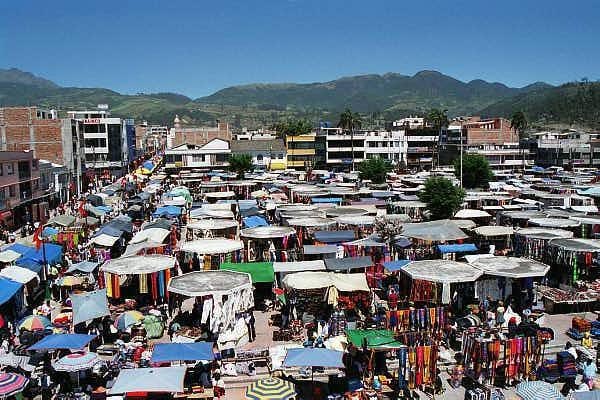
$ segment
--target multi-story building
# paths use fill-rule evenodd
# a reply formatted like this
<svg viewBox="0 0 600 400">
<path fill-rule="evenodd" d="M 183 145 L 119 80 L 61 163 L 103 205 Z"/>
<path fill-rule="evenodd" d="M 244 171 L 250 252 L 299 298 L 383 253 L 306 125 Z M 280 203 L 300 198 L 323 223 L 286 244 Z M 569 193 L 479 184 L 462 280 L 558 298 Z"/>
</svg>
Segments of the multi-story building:
<svg viewBox="0 0 600 400">
<path fill-rule="evenodd" d="M 168 138 L 167 139 L 167 147 L 172 148 L 177 147 L 183 144 L 191 144 L 201 146 L 208 143 L 214 139 L 219 139 L 229 141 L 233 138 L 229 128 L 229 124 L 225 122 L 217 121 L 216 126 L 201 127 L 185 126 L 182 120 L 176 114 L 174 121 L 174 126 L 170 129 Z"/>
<path fill-rule="evenodd" d="M 234 140 L 272 140 L 277 138 L 276 132 L 272 130 L 265 129 L 249 130 L 243 127 L 241 132 L 234 134 Z"/>
<path fill-rule="evenodd" d="M 556 166 L 561 167 L 596 167 L 600 166 L 600 143 L 598 139 L 598 134 L 593 134 L 572 130 L 565 132 L 541 132 L 534 135 L 537 138 L 536 143 L 536 155 L 535 160 L 537 165 L 544 167 Z"/>
<path fill-rule="evenodd" d="M 383 130 L 379 131 L 370 131 L 365 133 L 365 157 L 368 159 L 378 157 L 385 159 L 396 165 L 406 162 L 407 146 L 407 142 L 405 139 L 405 131 L 400 129 L 388 131 Z"/>
<path fill-rule="evenodd" d="M 160 150 L 165 150 L 167 138 L 169 134 L 169 127 L 162 125 L 149 125 L 145 120 L 142 123 L 135 126 L 136 142 L 136 149 L 141 153 L 154 153 Z"/>
<path fill-rule="evenodd" d="M 286 151 L 283 139 L 274 139 L 272 140 L 235 140 L 231 142 L 231 154 L 247 154 L 251 155 L 253 164 L 256 168 L 270 170 L 282 170 L 286 169 Z"/>
<path fill-rule="evenodd" d="M 326 162 L 327 166 L 343 166 L 350 167 L 353 163 L 356 164 L 365 160 L 365 139 L 366 135 L 365 131 L 359 131 L 349 132 L 339 128 L 331 128 L 325 127 L 319 129 L 319 134 L 325 136 L 325 142 Z"/>
<path fill-rule="evenodd" d="M 231 151 L 229 142 L 221 139 L 214 139 L 204 145 L 188 144 L 183 144 L 165 151 L 165 165 L 166 169 L 174 170 L 189 169 L 194 168 L 207 170 L 217 168 L 225 168 L 229 166 L 228 159 Z"/>
<path fill-rule="evenodd" d="M 421 117 L 414 117 L 410 116 L 412 117 L 403 118 L 392 122 L 392 127 L 399 129 L 403 128 L 406 129 L 421 129 L 427 126 L 425 118 Z"/>
<path fill-rule="evenodd" d="M 111 117 L 109 111 L 104 109 L 87 111 L 68 111 L 69 118 L 80 121 L 83 126 L 85 165 L 87 172 L 92 175 L 106 174 L 120 176 L 127 171 L 128 162 L 135 157 L 135 128 L 132 119 L 121 120 L 121 118 Z"/>
<path fill-rule="evenodd" d="M 316 133 L 312 133 L 299 135 L 286 135 L 286 146 L 287 150 L 286 157 L 286 164 L 288 168 L 293 168 L 306 169 L 315 167 L 316 163 L 315 156 L 316 152 L 315 148 L 316 142 Z"/>
<path fill-rule="evenodd" d="M 417 129 L 404 129 L 404 136 L 406 143 L 406 164 L 407 168 L 422 170 L 432 168 L 438 145 L 439 137 L 439 132 L 431 128 L 421 128 Z"/>
</svg>

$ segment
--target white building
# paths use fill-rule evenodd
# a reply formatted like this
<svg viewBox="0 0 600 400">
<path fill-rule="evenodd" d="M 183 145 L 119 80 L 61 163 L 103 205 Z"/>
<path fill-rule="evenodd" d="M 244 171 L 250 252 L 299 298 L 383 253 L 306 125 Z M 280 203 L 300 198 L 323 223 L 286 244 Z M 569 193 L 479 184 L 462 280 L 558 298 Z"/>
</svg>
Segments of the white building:
<svg viewBox="0 0 600 400">
<path fill-rule="evenodd" d="M 184 144 L 165 151 L 165 165 L 167 169 L 186 168 L 197 168 L 206 169 L 228 167 L 228 159 L 231 152 L 230 146 L 228 141 L 220 139 L 214 139 L 209 142 L 201 146 L 192 144 Z"/>
<path fill-rule="evenodd" d="M 426 127 L 426 123 L 424 117 L 414 117 L 410 117 L 404 118 L 397 120 L 392 123 L 393 127 L 399 128 L 418 129 Z"/>
<path fill-rule="evenodd" d="M 406 161 L 407 143 L 404 130 L 394 130 L 390 131 L 375 131 L 367 132 L 365 136 L 365 157 L 366 159 L 378 157 L 388 160 L 393 164 L 397 164 Z"/>
<path fill-rule="evenodd" d="M 356 131 L 352 134 L 340 128 L 321 128 L 319 132 L 319 136 L 325 136 L 325 141 L 326 165 L 352 165 L 353 159 L 356 164 L 365 160 L 365 137 L 366 135 L 364 131 Z"/>
</svg>

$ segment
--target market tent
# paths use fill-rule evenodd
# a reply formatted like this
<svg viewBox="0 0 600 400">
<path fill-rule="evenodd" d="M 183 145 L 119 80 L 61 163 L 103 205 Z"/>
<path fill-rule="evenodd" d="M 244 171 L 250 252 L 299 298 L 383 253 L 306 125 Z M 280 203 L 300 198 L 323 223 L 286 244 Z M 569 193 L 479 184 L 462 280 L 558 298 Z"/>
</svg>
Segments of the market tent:
<svg viewBox="0 0 600 400">
<path fill-rule="evenodd" d="M 35 279 L 39 279 L 38 274 L 28 269 L 13 265 L 11 265 L 4 268 L 0 271 L 0 277 L 9 279 L 13 281 L 25 284 Z"/>
<path fill-rule="evenodd" d="M 74 224 L 76 220 L 76 217 L 69 215 L 65 214 L 63 215 L 59 215 L 55 217 L 50 219 L 47 223 L 49 225 L 56 225 L 64 227 L 68 227 Z"/>
<path fill-rule="evenodd" d="M 145 223 L 142 227 L 143 230 L 145 230 L 153 228 L 160 228 L 168 230 L 170 230 L 173 224 L 172 221 L 169 220 L 165 218 L 159 218 L 151 222 Z"/>
<path fill-rule="evenodd" d="M 246 227 L 248 228 L 265 227 L 269 226 L 269 225 L 265 218 L 257 215 L 253 216 L 249 217 L 243 218 L 243 222 Z"/>
<path fill-rule="evenodd" d="M 531 259 L 513 257 L 495 256 L 490 257 L 481 257 L 469 263 L 475 267 L 482 270 L 485 274 L 490 275 L 517 278 L 536 277 L 545 276 L 549 270 L 550 266 Z"/>
<path fill-rule="evenodd" d="M 402 235 L 411 238 L 429 241 L 444 241 L 464 239 L 468 237 L 452 220 L 438 220 L 419 223 L 408 223 L 403 225 L 403 230 Z"/>
<path fill-rule="evenodd" d="M 237 272 L 242 272 L 250 274 L 253 283 L 270 283 L 274 281 L 274 277 L 273 262 L 259 262 L 237 263 L 229 263 L 221 263 L 219 267 L 220 270 L 225 270 Z"/>
<path fill-rule="evenodd" d="M 379 237 L 373 235 L 370 237 L 359 239 L 352 241 L 343 243 L 343 245 L 348 246 L 352 246 L 373 247 L 385 247 L 388 245 L 385 243 L 381 242 Z"/>
<path fill-rule="evenodd" d="M 170 256 L 160 255 L 147 255 L 143 256 L 135 256 L 123 257 L 109 260 L 102 265 L 100 269 L 101 271 L 119 275 L 136 274 L 143 274 L 152 273 L 171 268 L 175 265 L 175 258 Z"/>
<path fill-rule="evenodd" d="M 67 272 L 72 272 L 79 271 L 87 273 L 89 273 L 93 271 L 97 268 L 99 264 L 98 262 L 87 261 L 83 261 L 78 263 L 73 264 L 68 268 Z"/>
<path fill-rule="evenodd" d="M 232 252 L 243 249 L 243 241 L 221 238 L 202 238 L 204 239 L 199 239 L 181 243 L 180 248 L 181 251 L 196 253 L 202 255 L 223 254 Z"/>
<path fill-rule="evenodd" d="M 344 216 L 353 215 L 366 215 L 370 212 L 368 210 L 351 206 L 340 206 L 342 207 L 337 207 L 325 210 L 328 217 L 336 217 L 344 215 Z"/>
<path fill-rule="evenodd" d="M 328 203 L 339 204 L 344 200 L 340 197 L 313 197 L 310 201 L 314 204 L 324 204 Z"/>
<path fill-rule="evenodd" d="M 456 225 L 458 227 L 461 229 L 465 229 L 470 230 L 476 227 L 477 225 L 475 222 L 469 219 L 460 219 L 456 220 L 452 220 Z"/>
<path fill-rule="evenodd" d="M 287 223 L 289 226 L 306 227 L 324 227 L 333 225 L 337 224 L 337 220 L 315 216 L 297 217 L 293 218 L 288 219 Z"/>
<path fill-rule="evenodd" d="M 72 293 L 70 297 L 71 298 L 73 314 L 73 323 L 76 324 L 86 321 L 105 316 L 110 314 L 107 298 L 107 289 L 101 289 L 93 291 L 79 294 Z"/>
<path fill-rule="evenodd" d="M 234 220 L 220 219 L 205 219 L 191 222 L 187 224 L 187 229 L 212 230 L 216 230 L 236 228 L 238 227 L 238 222 Z"/>
<path fill-rule="evenodd" d="M 476 246 L 477 245 L 475 245 L 471 243 L 467 243 L 463 244 L 456 244 L 442 245 L 438 245 L 438 250 L 439 248 L 440 253 L 444 254 L 453 253 L 461 253 L 477 251 L 478 250 Z"/>
<path fill-rule="evenodd" d="M 117 239 L 122 236 L 123 233 L 124 232 L 112 226 L 104 225 L 97 230 L 93 236 L 94 237 L 96 237 L 102 235 L 106 235 L 117 238 Z"/>
<path fill-rule="evenodd" d="M 243 289 L 252 287 L 252 282 L 249 274 L 224 270 L 218 271 L 196 271 L 173 277 L 170 281 L 168 287 L 169 292 L 181 294 L 190 297 L 195 297 L 207 295 L 227 295 Z"/>
<path fill-rule="evenodd" d="M 17 292 L 19 290 L 23 287 L 23 284 L 6 278 L 0 277 L 0 305 L 4 304 L 12 298 Z"/>
<path fill-rule="evenodd" d="M 326 243 L 339 243 L 351 241 L 355 239 L 355 231 L 351 230 L 340 230 L 336 231 L 315 231 L 313 234 L 315 241 Z"/>
<path fill-rule="evenodd" d="M 404 268 L 402 270 L 413 279 L 423 280 L 441 283 L 448 283 L 469 282 L 474 281 L 482 275 L 482 271 L 468 264 L 447 260 L 424 260 L 420 261 L 413 261 Z"/>
<path fill-rule="evenodd" d="M 24 254 L 22 258 L 17 261 L 17 265 L 18 264 L 25 259 L 30 259 L 38 263 L 44 263 L 44 261 L 48 264 L 52 265 L 60 262 L 62 258 L 63 250 L 61 245 L 54 244 L 48 243 L 44 243 L 39 249 L 31 248 L 28 252 Z"/>
<path fill-rule="evenodd" d="M 210 361 L 214 360 L 213 343 L 205 342 L 197 342 L 193 343 L 158 343 L 154 345 L 151 362 L 155 363 L 173 361 L 195 361 L 197 360 Z"/>
<path fill-rule="evenodd" d="M 545 227 L 552 228 L 570 228 L 579 226 L 581 222 L 570 219 L 564 218 L 532 218 L 534 219 L 529 219 L 528 223 L 535 226 Z"/>
<path fill-rule="evenodd" d="M 90 341 L 94 339 L 97 335 L 77 334 L 52 334 L 45 337 L 38 342 L 28 348 L 29 351 L 38 350 L 53 350 L 64 349 L 79 350 L 87 346 Z"/>
<path fill-rule="evenodd" d="M 4 249 L 4 251 L 10 250 L 20 254 L 24 255 L 29 252 L 33 249 L 33 247 L 24 245 L 19 243 L 13 243 Z"/>
<path fill-rule="evenodd" d="M 324 260 L 325 264 L 327 270 L 338 271 L 348 271 L 352 269 L 365 268 L 374 265 L 373 259 L 369 256 L 362 256 L 360 257 L 332 258 L 327 258 Z"/>
<path fill-rule="evenodd" d="M 261 226 L 254 228 L 249 228 L 241 230 L 240 235 L 247 238 L 254 239 L 265 239 L 280 238 L 291 235 L 295 235 L 296 233 L 295 229 L 291 227 L 277 226 Z"/>
<path fill-rule="evenodd" d="M 491 217 L 491 215 L 487 212 L 482 210 L 470 209 L 463 209 L 461 210 L 460 210 L 454 214 L 454 218 L 461 219 L 482 218 Z"/>
<path fill-rule="evenodd" d="M 110 227 L 124 233 L 133 233 L 133 225 L 132 221 L 129 217 L 124 215 L 120 215 L 120 216 L 108 222 L 104 227 Z"/>
<path fill-rule="evenodd" d="M 370 291 L 366 278 L 365 273 L 347 274 L 343 274 L 331 272 L 311 271 L 309 272 L 299 272 L 286 275 L 282 281 L 283 286 L 292 289 L 310 289 L 327 288 L 332 286 L 336 287 L 339 291 Z"/>
<path fill-rule="evenodd" d="M 129 243 L 132 244 L 140 243 L 149 240 L 154 242 L 161 243 L 168 237 L 171 232 L 170 230 L 161 228 L 150 228 L 148 229 L 142 230 L 136 233 Z"/>
<path fill-rule="evenodd" d="M 176 367 L 146 368 L 124 369 L 121 370 L 109 392 L 111 394 L 135 392 L 151 392 L 174 393 L 184 392 L 184 380 L 186 369 L 185 365 Z"/>
<path fill-rule="evenodd" d="M 337 246 L 333 245 L 325 245 L 321 246 L 311 245 L 304 245 L 303 250 L 304 255 L 312 255 L 329 254 L 333 254 L 337 253 Z"/>
<path fill-rule="evenodd" d="M 125 251 L 122 255 L 122 257 L 127 257 L 137 255 L 143 250 L 166 246 L 168 244 L 153 241 L 149 240 L 145 240 L 145 241 L 128 245 Z"/>
<path fill-rule="evenodd" d="M 479 235 L 488 237 L 499 236 L 505 236 L 514 234 L 514 229 L 509 226 L 481 226 L 474 229 L 474 232 Z"/>
<path fill-rule="evenodd" d="M 549 245 L 561 248 L 568 251 L 581 252 L 587 252 L 591 253 L 596 252 L 600 252 L 600 240 L 594 239 L 563 238 L 549 240 Z"/>
<path fill-rule="evenodd" d="M 16 264 L 21 267 L 26 268 L 36 273 L 40 273 L 42 269 L 42 263 L 40 263 L 34 260 L 27 258 L 20 258 Z"/>
<path fill-rule="evenodd" d="M 515 232 L 516 235 L 524 236 L 528 238 L 535 239 L 540 239 L 545 240 L 559 238 L 572 238 L 574 235 L 574 233 L 570 231 L 560 229 L 540 228 L 524 228 L 518 229 Z"/>
<path fill-rule="evenodd" d="M 331 350 L 323 348 L 292 348 L 287 350 L 287 353 L 283 362 L 283 367 L 309 367 L 338 368 L 345 368 L 342 359 L 344 353 L 341 351 Z"/>
<path fill-rule="evenodd" d="M 112 236 L 107 234 L 101 233 L 101 234 L 92 238 L 89 243 L 104 247 L 111 247 L 118 241 L 120 237 Z"/>
<path fill-rule="evenodd" d="M 407 259 L 405 260 L 399 260 L 384 262 L 384 266 L 388 271 L 393 272 L 398 271 L 403 268 L 411 262 L 412 261 Z"/>
<path fill-rule="evenodd" d="M 394 339 L 394 333 L 390 330 L 383 329 L 377 330 L 363 330 L 355 329 L 353 330 L 347 330 L 346 333 L 349 341 L 355 346 L 359 348 L 363 348 L 365 344 L 368 349 L 379 350 L 398 349 L 406 346 Z"/>
<path fill-rule="evenodd" d="M 7 250 L 0 252 L 0 262 L 5 263 L 10 263 L 15 261 L 21 257 L 21 254 L 15 251 L 11 250 Z"/>
<path fill-rule="evenodd" d="M 369 226 L 375 224 L 375 217 L 367 215 L 342 215 L 334 218 L 336 221 L 341 224 L 359 226 Z"/>
<path fill-rule="evenodd" d="M 161 217 L 165 216 L 172 217 L 176 217 L 181 216 L 182 212 L 181 208 L 176 206 L 170 205 L 168 206 L 158 207 L 152 214 L 153 217 Z"/>
<path fill-rule="evenodd" d="M 325 265 L 323 260 L 315 260 L 313 261 L 307 261 L 285 262 L 274 262 L 273 265 L 274 272 L 281 273 L 290 273 L 306 271 L 321 271 L 325 270 Z"/>
</svg>

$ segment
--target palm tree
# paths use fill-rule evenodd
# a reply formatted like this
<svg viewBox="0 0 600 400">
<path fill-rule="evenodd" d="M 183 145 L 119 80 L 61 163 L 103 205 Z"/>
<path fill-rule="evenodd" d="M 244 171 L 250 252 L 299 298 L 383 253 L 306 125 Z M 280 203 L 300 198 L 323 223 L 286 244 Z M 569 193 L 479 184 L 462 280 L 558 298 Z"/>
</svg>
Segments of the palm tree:
<svg viewBox="0 0 600 400">
<path fill-rule="evenodd" d="M 523 168 L 523 173 L 525 170 L 525 156 L 523 147 L 520 140 L 528 126 L 528 122 L 526 116 L 523 111 L 516 111 L 511 118 L 511 128 L 518 134 L 519 138 L 519 145 L 522 156 Z"/>
<path fill-rule="evenodd" d="M 447 109 L 442 110 L 438 109 L 433 109 L 429 111 L 426 117 L 426 120 L 431 123 L 434 129 L 438 131 L 438 141 L 435 147 L 437 154 L 437 165 L 439 168 L 439 144 L 441 139 L 442 133 L 442 129 L 446 128 L 449 124 L 449 120 L 447 114 Z M 432 157 L 432 167 L 433 165 L 433 155 Z"/>
<path fill-rule="evenodd" d="M 352 171 L 356 170 L 355 169 L 354 139 L 354 131 L 361 128 L 362 124 L 362 120 L 360 114 L 352 112 L 348 107 L 340 116 L 339 122 L 337 126 L 345 131 L 349 131 L 351 135 L 352 167 Z"/>
</svg>

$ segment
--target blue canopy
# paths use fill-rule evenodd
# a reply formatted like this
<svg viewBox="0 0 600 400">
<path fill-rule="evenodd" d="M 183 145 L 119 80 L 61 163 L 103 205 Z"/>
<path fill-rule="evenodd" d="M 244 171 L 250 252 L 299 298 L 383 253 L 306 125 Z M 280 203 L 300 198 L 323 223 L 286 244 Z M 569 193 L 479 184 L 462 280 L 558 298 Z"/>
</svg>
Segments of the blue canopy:
<svg viewBox="0 0 600 400">
<path fill-rule="evenodd" d="M 59 233 L 59 230 L 53 227 L 50 227 L 48 226 L 43 229 L 42 234 L 43 237 L 48 237 L 56 235 Z"/>
<path fill-rule="evenodd" d="M 76 324 L 86 321 L 105 316 L 110 314 L 108 305 L 106 288 L 94 291 L 81 293 L 82 294 L 71 294 L 71 298 L 73 314 L 73 323 Z"/>
<path fill-rule="evenodd" d="M 195 361 L 197 360 L 210 361 L 214 360 L 213 343 L 205 342 L 197 342 L 193 343 L 159 343 L 155 344 L 151 360 L 152 362 L 183 361 Z"/>
<path fill-rule="evenodd" d="M 107 225 L 103 225 L 92 237 L 96 237 L 102 234 L 105 234 L 109 236 L 116 237 L 120 237 L 123 233 L 122 231 L 112 226 Z"/>
<path fill-rule="evenodd" d="M 245 200 L 234 200 L 222 199 L 217 201 L 218 204 L 236 204 L 239 208 L 240 211 L 245 210 L 256 208 L 258 205 L 257 201 L 253 199 Z"/>
<path fill-rule="evenodd" d="M 176 217 L 181 215 L 182 211 L 180 207 L 169 205 L 170 206 L 165 206 L 157 208 L 156 211 L 154 211 L 152 215 L 155 217 L 162 216 Z"/>
<path fill-rule="evenodd" d="M 338 231 L 314 231 L 314 237 L 316 241 L 324 243 L 339 243 L 351 241 L 355 239 L 355 232 L 352 230 L 342 230 Z"/>
<path fill-rule="evenodd" d="M 95 207 L 96 209 L 101 211 L 105 213 L 109 213 L 113 211 L 112 207 L 104 205 L 100 205 Z"/>
<path fill-rule="evenodd" d="M 352 270 L 350 269 L 365 268 L 374 265 L 371 256 L 362 256 L 358 257 L 332 258 L 323 259 L 327 270 L 340 271 L 340 270 L 347 271 Z"/>
<path fill-rule="evenodd" d="M 98 335 L 76 334 L 53 334 L 45 337 L 38 342 L 28 348 L 28 350 L 44 350 L 67 349 L 79 350 L 83 348 Z"/>
<path fill-rule="evenodd" d="M 36 273 L 40 272 L 42 268 L 42 263 L 38 263 L 37 261 L 27 258 L 25 258 L 21 257 L 21 258 L 17 260 L 16 264 L 20 267 L 22 267 L 30 270 Z"/>
<path fill-rule="evenodd" d="M 0 276 L 0 305 L 5 303 L 10 300 L 23 285 L 23 284 Z"/>
<path fill-rule="evenodd" d="M 111 227 L 118 230 L 122 232 L 131 233 L 132 233 L 133 229 L 133 224 L 131 218 L 130 218 L 126 216 L 122 215 L 118 217 L 105 224 L 105 226 Z"/>
<path fill-rule="evenodd" d="M 34 263 L 40 264 L 44 264 L 44 259 L 47 264 L 52 265 L 60 263 L 63 252 L 62 246 L 56 244 L 44 243 L 39 249 L 33 248 L 28 248 L 30 249 L 27 253 L 23 254 L 23 257 L 17 261 L 17 265 L 21 266 L 25 266 L 33 270 Z"/>
<path fill-rule="evenodd" d="M 311 202 L 314 204 L 336 203 L 341 203 L 343 199 L 339 197 L 319 198 L 315 197 L 311 199 Z"/>
<path fill-rule="evenodd" d="M 153 170 L 155 166 L 153 162 L 149 160 L 143 162 L 142 166 L 147 169 L 151 171 L 153 171 Z"/>
<path fill-rule="evenodd" d="M 469 243 L 465 244 L 460 244 L 442 245 L 438 245 L 438 248 L 442 254 L 451 253 L 460 253 L 478 251 L 477 247 L 473 244 Z"/>
<path fill-rule="evenodd" d="M 177 367 L 143 368 L 126 369 L 122 369 L 116 379 L 110 391 L 111 394 L 119 393 L 142 392 L 178 393 L 184 392 L 184 379 L 186 371 L 186 366 L 181 366 Z"/>
<path fill-rule="evenodd" d="M 252 216 L 244 218 L 243 219 L 244 225 L 249 228 L 251 228 L 263 226 L 269 226 L 269 225 L 265 219 L 266 218 L 264 218 L 260 216 Z"/>
<path fill-rule="evenodd" d="M 591 187 L 584 190 L 577 190 L 578 194 L 583 195 L 596 196 L 600 196 L 600 187 L 596 187 Z"/>
<path fill-rule="evenodd" d="M 294 348 L 292 349 L 288 349 L 287 353 L 283 362 L 283 367 L 316 367 L 339 368 L 344 368 L 344 365 L 342 361 L 343 352 L 339 351 L 322 348 Z"/>
<path fill-rule="evenodd" d="M 384 266 L 388 271 L 393 272 L 398 271 L 407 265 L 412 261 L 409 260 L 395 260 L 397 261 L 392 261 L 384 262 Z"/>
<path fill-rule="evenodd" d="M 70 272 L 79 271 L 88 273 L 93 271 L 99 264 L 100 263 L 88 261 L 83 261 L 72 265 L 68 268 L 67 272 Z"/>
<path fill-rule="evenodd" d="M 14 243 L 3 250 L 11 250 L 23 255 L 32 250 L 34 248 L 32 247 L 23 245 L 18 243 Z"/>
</svg>

